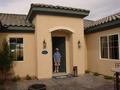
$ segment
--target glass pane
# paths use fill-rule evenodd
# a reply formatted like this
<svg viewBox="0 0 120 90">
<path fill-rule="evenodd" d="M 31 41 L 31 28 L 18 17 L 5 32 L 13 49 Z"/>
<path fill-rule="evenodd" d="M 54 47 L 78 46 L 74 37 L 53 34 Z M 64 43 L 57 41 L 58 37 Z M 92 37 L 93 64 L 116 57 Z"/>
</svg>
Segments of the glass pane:
<svg viewBox="0 0 120 90">
<path fill-rule="evenodd" d="M 108 48 L 103 48 L 102 54 L 103 52 L 103 57 L 101 58 L 108 58 Z"/>
<path fill-rule="evenodd" d="M 16 44 L 14 43 L 10 43 L 10 49 L 16 49 Z"/>
<path fill-rule="evenodd" d="M 10 41 L 8 42 L 12 43 L 16 43 L 16 38 L 10 38 Z"/>
<path fill-rule="evenodd" d="M 23 44 L 17 44 L 16 47 L 18 49 L 23 49 Z"/>
<path fill-rule="evenodd" d="M 102 37 L 100 38 L 101 44 L 101 58 L 108 58 L 108 49 L 107 36 Z"/>
<path fill-rule="evenodd" d="M 17 43 L 23 43 L 23 38 L 17 38 Z"/>
<path fill-rule="evenodd" d="M 23 59 L 23 50 L 16 50 L 17 56 L 17 61 L 22 61 Z"/>
<path fill-rule="evenodd" d="M 17 43 L 16 47 L 17 51 L 17 61 L 22 61 L 23 59 L 23 38 L 17 38 Z"/>
<path fill-rule="evenodd" d="M 119 48 L 118 39 L 118 35 L 112 35 L 110 36 L 109 37 L 109 52 L 110 56 L 109 54 L 110 58 L 111 59 L 119 59 Z"/>
</svg>

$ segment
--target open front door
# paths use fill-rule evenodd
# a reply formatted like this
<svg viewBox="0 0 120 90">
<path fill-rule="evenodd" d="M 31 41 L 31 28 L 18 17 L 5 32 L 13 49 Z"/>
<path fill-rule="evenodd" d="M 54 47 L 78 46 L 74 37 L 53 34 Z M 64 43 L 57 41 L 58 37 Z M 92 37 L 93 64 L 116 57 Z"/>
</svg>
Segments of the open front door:
<svg viewBox="0 0 120 90">
<path fill-rule="evenodd" d="M 52 37 L 52 41 L 53 53 L 54 55 L 55 49 L 55 48 L 59 48 L 59 50 L 61 54 L 62 57 L 61 58 L 60 68 L 60 72 L 66 72 L 66 53 L 65 49 L 66 51 L 65 46 L 65 37 Z M 53 72 L 54 70 L 54 59 L 53 61 Z"/>
</svg>

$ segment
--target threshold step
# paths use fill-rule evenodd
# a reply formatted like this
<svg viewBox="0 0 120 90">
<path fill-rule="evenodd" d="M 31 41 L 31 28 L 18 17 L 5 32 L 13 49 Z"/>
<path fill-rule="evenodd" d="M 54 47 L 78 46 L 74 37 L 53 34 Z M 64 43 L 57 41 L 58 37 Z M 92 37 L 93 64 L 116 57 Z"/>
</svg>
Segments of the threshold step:
<svg viewBox="0 0 120 90">
<path fill-rule="evenodd" d="M 73 76 L 70 74 L 63 73 L 65 74 L 61 73 L 55 73 L 57 74 L 53 74 L 53 78 L 56 79 L 62 79 L 67 78 L 71 78 Z"/>
</svg>

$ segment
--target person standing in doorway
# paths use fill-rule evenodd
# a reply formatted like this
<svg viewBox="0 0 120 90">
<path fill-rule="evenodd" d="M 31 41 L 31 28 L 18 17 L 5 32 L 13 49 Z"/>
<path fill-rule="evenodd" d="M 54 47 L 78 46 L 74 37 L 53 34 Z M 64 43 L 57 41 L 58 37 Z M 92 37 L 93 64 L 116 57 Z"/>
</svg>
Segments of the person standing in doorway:
<svg viewBox="0 0 120 90">
<path fill-rule="evenodd" d="M 60 65 L 61 59 L 61 55 L 59 51 L 59 48 L 56 48 L 55 50 L 54 57 L 54 61 L 55 71 L 53 72 L 59 72 Z"/>
</svg>

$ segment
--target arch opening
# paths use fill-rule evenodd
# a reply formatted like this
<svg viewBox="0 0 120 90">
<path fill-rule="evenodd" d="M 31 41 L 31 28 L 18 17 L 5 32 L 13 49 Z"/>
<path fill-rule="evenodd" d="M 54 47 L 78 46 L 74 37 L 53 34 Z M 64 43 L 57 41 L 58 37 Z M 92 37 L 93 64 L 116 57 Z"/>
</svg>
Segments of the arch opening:
<svg viewBox="0 0 120 90">
<path fill-rule="evenodd" d="M 72 52 L 71 54 L 72 50 L 72 34 L 74 33 L 72 29 L 64 28 L 55 28 L 57 29 L 53 28 L 49 31 L 51 32 L 52 40 L 52 53 L 54 56 L 55 50 L 55 48 L 59 48 L 61 55 L 62 55 L 60 67 L 60 73 L 71 73 L 72 71 L 73 64 L 72 57 Z M 55 70 L 54 61 L 53 59 L 53 76 L 55 74 Z"/>
</svg>

